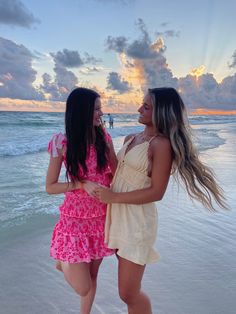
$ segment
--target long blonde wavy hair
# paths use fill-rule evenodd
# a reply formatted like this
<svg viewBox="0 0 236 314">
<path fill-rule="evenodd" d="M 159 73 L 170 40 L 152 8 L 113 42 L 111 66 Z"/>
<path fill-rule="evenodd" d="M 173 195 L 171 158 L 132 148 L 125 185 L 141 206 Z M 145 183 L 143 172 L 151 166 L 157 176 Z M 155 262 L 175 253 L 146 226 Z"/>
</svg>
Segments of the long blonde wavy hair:
<svg viewBox="0 0 236 314">
<path fill-rule="evenodd" d="M 223 191 L 216 181 L 215 175 L 210 168 L 200 161 L 198 152 L 193 143 L 191 128 L 188 121 L 186 109 L 180 96 L 174 88 L 156 88 L 148 90 L 152 100 L 153 110 L 153 123 L 158 133 L 160 133 L 170 139 L 173 153 L 173 160 L 172 173 L 178 181 L 179 177 L 180 177 L 185 186 L 190 197 L 202 203 L 205 207 L 211 211 L 216 211 L 212 201 L 214 200 L 221 208 L 227 209 L 224 196 Z"/>
</svg>

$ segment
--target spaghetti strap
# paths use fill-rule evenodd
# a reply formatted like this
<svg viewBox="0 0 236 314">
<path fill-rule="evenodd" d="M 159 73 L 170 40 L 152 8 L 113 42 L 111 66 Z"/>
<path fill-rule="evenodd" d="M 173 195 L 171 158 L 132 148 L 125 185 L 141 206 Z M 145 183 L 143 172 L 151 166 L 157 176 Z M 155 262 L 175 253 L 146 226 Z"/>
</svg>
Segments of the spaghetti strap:
<svg viewBox="0 0 236 314">
<path fill-rule="evenodd" d="M 131 136 L 124 144 L 125 146 L 128 142 L 128 145 L 134 140 L 135 136 L 135 135 Z"/>
<path fill-rule="evenodd" d="M 150 144 L 153 139 L 157 137 L 157 135 L 155 135 L 152 137 L 151 138 L 148 142 Z"/>
</svg>

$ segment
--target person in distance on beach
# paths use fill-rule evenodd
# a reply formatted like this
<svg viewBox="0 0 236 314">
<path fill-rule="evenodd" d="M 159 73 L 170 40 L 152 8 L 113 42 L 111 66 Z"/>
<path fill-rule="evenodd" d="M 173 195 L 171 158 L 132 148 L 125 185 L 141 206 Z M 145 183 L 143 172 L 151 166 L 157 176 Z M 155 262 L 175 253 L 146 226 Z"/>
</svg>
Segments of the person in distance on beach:
<svg viewBox="0 0 236 314">
<path fill-rule="evenodd" d="M 109 187 L 117 162 L 111 138 L 101 124 L 102 113 L 100 95 L 94 91 L 84 88 L 75 88 L 67 98 L 65 117 L 65 135 L 61 133 L 54 135 L 49 143 L 48 150 L 51 155 L 46 178 L 46 191 L 50 194 L 56 194 L 65 193 L 64 201 L 60 207 L 60 215 L 59 220 L 55 226 L 52 237 L 50 252 L 51 257 L 57 261 L 56 267 L 63 272 L 66 280 L 81 297 L 80 314 L 86 314 L 90 313 L 96 292 L 97 276 L 103 257 L 114 254 L 114 250 L 108 248 L 104 243 L 104 233 L 106 210 L 106 205 L 94 197 L 95 187 L 99 184 Z M 67 182 L 58 182 L 63 162 L 66 169 Z"/>
<path fill-rule="evenodd" d="M 107 212 L 105 232 L 105 240 L 109 248 L 116 249 L 118 258 L 118 276 L 119 294 L 121 298 L 127 305 L 128 313 L 143 314 L 152 314 L 151 303 L 149 297 L 141 291 L 141 284 L 146 264 L 158 261 L 158 253 L 152 248 L 155 242 L 157 230 L 157 212 L 154 202 L 162 199 L 165 193 L 171 173 L 182 180 L 190 197 L 200 202 L 211 211 L 215 211 L 213 200 L 222 208 L 227 208 L 222 190 L 217 183 L 213 173 L 210 168 L 201 162 L 191 139 L 191 133 L 184 104 L 178 92 L 173 88 L 153 88 L 148 91 L 139 110 L 139 122 L 145 126 L 144 132 L 129 135 L 125 138 L 124 145 L 118 153 L 118 166 L 110 189 L 102 187 L 96 188 L 96 194 L 99 200 L 110 204 Z"/>
<path fill-rule="evenodd" d="M 108 112 L 109 124 L 109 128 L 111 129 L 112 128 L 113 130 L 114 124 L 114 120 L 113 116 L 109 113 Z"/>
</svg>

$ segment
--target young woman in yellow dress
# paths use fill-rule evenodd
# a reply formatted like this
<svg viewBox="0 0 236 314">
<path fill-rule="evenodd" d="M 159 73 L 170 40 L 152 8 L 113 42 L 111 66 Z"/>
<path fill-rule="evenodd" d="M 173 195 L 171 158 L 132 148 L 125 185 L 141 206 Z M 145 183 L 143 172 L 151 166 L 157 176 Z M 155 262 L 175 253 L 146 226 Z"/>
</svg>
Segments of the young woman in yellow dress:
<svg viewBox="0 0 236 314">
<path fill-rule="evenodd" d="M 161 200 L 166 190 L 171 173 L 176 174 L 183 182 L 190 197 L 200 202 L 210 210 L 214 211 L 213 199 L 220 207 L 226 208 L 223 194 L 215 179 L 214 175 L 210 169 L 199 160 L 198 153 L 192 142 L 190 129 L 184 104 L 180 96 L 174 88 L 155 88 L 149 90 L 138 110 L 140 114 L 139 120 L 145 127 L 143 132 L 127 136 L 123 146 L 118 154 L 118 166 L 113 180 L 111 189 L 101 187 L 96 190 L 97 197 L 102 201 L 110 204 L 107 214 L 105 231 L 108 248 L 116 249 L 119 263 L 118 270 L 118 281 L 120 298 L 127 304 L 129 314 L 148 314 L 152 312 L 150 299 L 141 290 L 141 282 L 146 264 L 158 261 L 158 254 L 153 248 L 157 231 L 157 214 L 155 202 Z"/>
</svg>

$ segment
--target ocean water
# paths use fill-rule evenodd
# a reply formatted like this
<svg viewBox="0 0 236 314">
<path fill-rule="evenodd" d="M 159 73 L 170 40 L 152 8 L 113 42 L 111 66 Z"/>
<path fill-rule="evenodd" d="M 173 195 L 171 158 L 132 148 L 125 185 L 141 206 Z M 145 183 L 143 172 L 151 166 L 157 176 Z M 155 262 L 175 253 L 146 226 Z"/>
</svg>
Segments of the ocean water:
<svg viewBox="0 0 236 314">
<path fill-rule="evenodd" d="M 183 189 L 179 188 L 172 179 L 164 198 L 158 205 L 159 211 L 159 228 L 156 246 L 163 257 L 160 262 L 147 268 L 144 280 L 144 286 L 152 297 L 154 313 L 178 314 L 235 314 L 236 302 L 235 298 L 236 290 L 236 229 L 235 198 L 236 176 L 235 164 L 236 158 L 236 116 L 190 116 L 190 123 L 193 129 L 194 139 L 204 161 L 213 168 L 224 190 L 231 211 L 210 215 L 199 204 L 191 203 Z M 45 179 L 49 157 L 46 151 L 48 143 L 53 134 L 64 131 L 64 113 L 54 113 L 0 112 L 0 249 L 1 253 L 0 270 L 0 303 L 4 305 L 4 314 L 19 313 L 78 313 L 77 297 L 64 283 L 63 279 L 53 269 L 53 263 L 48 256 L 50 233 L 57 218 L 59 205 L 64 196 L 48 196 L 45 192 Z M 125 313 L 125 307 L 119 300 L 116 286 L 117 282 L 113 275 L 116 263 L 115 258 L 102 263 L 101 285 L 104 289 L 97 296 L 93 313 Z M 114 114 L 114 129 L 106 129 L 111 134 L 116 152 L 120 148 L 126 135 L 140 131 L 144 128 L 138 123 L 136 114 Z M 33 283 L 44 276 L 44 286 L 37 288 Z M 15 284 L 15 276 L 21 276 L 22 272 L 28 275 Z M 21 264 L 22 271 L 14 267 L 14 261 Z M 10 302 L 14 290 L 17 297 Z M 33 263 L 31 256 L 35 258 Z M 36 258 L 38 264 L 34 264 Z"/>
</svg>

